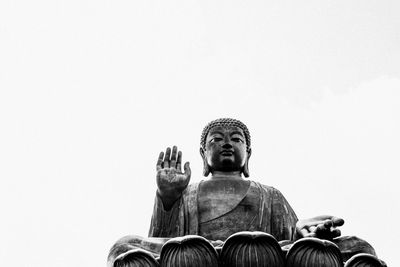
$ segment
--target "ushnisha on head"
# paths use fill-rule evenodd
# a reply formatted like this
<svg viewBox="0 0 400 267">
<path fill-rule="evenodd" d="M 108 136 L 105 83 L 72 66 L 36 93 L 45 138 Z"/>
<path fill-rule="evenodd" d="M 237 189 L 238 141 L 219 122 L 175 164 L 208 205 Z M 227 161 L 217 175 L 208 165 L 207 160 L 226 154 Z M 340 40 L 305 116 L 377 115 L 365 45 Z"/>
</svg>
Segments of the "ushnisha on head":
<svg viewBox="0 0 400 267">
<path fill-rule="evenodd" d="M 245 124 L 238 120 L 230 118 L 222 118 L 209 122 L 203 130 L 200 142 L 200 153 L 203 159 L 204 167 L 203 174 L 207 177 L 210 173 L 214 174 L 214 172 L 229 173 L 235 172 L 241 176 L 242 172 L 245 177 L 249 177 L 248 161 L 251 154 L 251 140 L 249 130 Z"/>
</svg>

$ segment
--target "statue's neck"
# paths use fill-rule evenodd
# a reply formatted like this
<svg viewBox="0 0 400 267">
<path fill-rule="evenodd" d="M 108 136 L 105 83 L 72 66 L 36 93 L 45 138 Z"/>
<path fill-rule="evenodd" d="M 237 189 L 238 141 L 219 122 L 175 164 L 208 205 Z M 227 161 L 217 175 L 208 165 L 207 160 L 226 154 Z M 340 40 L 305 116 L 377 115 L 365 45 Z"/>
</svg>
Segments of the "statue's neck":
<svg viewBox="0 0 400 267">
<path fill-rule="evenodd" d="M 241 171 L 226 172 L 218 171 L 213 171 L 211 175 L 211 180 L 224 179 L 235 179 L 235 180 L 239 179 L 242 180 Z"/>
</svg>

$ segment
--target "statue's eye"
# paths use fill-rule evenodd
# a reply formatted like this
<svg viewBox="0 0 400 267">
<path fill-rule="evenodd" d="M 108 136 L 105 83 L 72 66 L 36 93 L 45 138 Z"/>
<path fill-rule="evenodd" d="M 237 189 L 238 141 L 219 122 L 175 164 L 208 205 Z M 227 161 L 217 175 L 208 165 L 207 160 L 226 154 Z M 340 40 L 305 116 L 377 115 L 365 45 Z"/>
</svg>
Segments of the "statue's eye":
<svg viewBox="0 0 400 267">
<path fill-rule="evenodd" d="M 235 137 L 231 139 L 233 140 L 231 141 L 238 142 L 242 142 L 244 141 L 240 138 Z"/>
<path fill-rule="evenodd" d="M 210 140 L 212 142 L 218 142 L 222 140 L 222 138 L 220 137 L 215 137 Z"/>
</svg>

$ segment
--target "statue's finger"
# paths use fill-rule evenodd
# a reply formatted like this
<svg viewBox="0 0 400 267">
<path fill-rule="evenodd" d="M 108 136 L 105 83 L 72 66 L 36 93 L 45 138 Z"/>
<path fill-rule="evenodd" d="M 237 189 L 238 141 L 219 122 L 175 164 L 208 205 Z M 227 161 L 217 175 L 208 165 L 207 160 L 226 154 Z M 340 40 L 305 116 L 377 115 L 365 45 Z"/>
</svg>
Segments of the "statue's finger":
<svg viewBox="0 0 400 267">
<path fill-rule="evenodd" d="M 311 221 L 304 223 L 304 226 L 308 228 L 310 227 L 319 225 L 324 223 L 324 220 L 317 220 L 315 221 Z"/>
<path fill-rule="evenodd" d="M 190 167 L 189 162 L 186 162 L 184 165 L 184 172 L 187 178 L 188 176 L 189 180 L 191 176 L 191 171 Z"/>
<path fill-rule="evenodd" d="M 326 239 L 332 239 L 330 229 L 331 228 L 327 228 L 323 225 L 325 224 L 322 224 L 318 225 L 314 233 L 315 233 L 317 238 Z"/>
<path fill-rule="evenodd" d="M 344 224 L 344 220 L 342 218 L 336 217 L 334 217 L 332 218 L 333 226 L 337 227 L 338 226 L 342 226 Z"/>
<path fill-rule="evenodd" d="M 164 166 L 162 167 L 166 168 L 169 168 L 170 166 L 170 157 L 171 149 L 169 146 L 166 150 L 165 156 L 164 159 Z"/>
<path fill-rule="evenodd" d="M 164 152 L 160 152 L 157 162 L 156 168 L 158 172 L 160 169 L 162 169 L 163 158 L 164 156 Z"/>
<path fill-rule="evenodd" d="M 341 230 L 336 228 L 334 228 L 331 232 L 332 238 L 338 237 L 341 236 Z"/>
<path fill-rule="evenodd" d="M 171 158 L 170 163 L 170 167 L 172 168 L 176 168 L 177 152 L 177 147 L 175 146 L 173 146 Z"/>
<path fill-rule="evenodd" d="M 318 236 L 323 234 L 329 230 L 329 228 L 326 228 L 324 224 L 319 224 L 316 228 L 315 232 Z"/>
<path fill-rule="evenodd" d="M 311 226 L 308 228 L 309 232 L 314 233 L 315 232 L 317 227 L 315 226 Z"/>
<path fill-rule="evenodd" d="M 332 220 L 328 219 L 324 221 L 324 224 L 325 228 L 329 229 L 329 228 L 333 226 L 333 224 Z"/>
<path fill-rule="evenodd" d="M 307 229 L 303 228 L 301 229 L 300 230 L 300 235 L 303 237 L 307 237 L 310 233 Z"/>
<path fill-rule="evenodd" d="M 334 216 L 328 215 L 319 215 L 321 216 L 317 216 L 312 218 L 308 220 L 308 223 L 312 223 L 319 224 L 324 222 L 328 220 L 331 220 L 335 217 Z"/>
<path fill-rule="evenodd" d="M 179 150 L 178 154 L 176 166 L 176 169 L 180 172 L 181 172 L 181 168 L 182 156 L 182 152 L 180 151 Z"/>
</svg>

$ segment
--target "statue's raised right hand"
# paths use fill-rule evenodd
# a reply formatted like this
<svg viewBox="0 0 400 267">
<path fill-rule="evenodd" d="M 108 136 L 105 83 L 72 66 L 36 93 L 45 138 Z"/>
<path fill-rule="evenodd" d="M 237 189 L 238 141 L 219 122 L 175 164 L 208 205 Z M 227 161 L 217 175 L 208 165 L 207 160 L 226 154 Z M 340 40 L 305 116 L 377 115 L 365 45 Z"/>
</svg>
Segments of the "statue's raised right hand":
<svg viewBox="0 0 400 267">
<path fill-rule="evenodd" d="M 157 179 L 158 193 L 162 200 L 165 208 L 169 209 L 172 205 L 181 195 L 188 185 L 190 180 L 191 172 L 188 161 L 184 165 L 184 173 L 181 169 L 182 156 L 182 152 L 177 150 L 177 146 L 173 146 L 172 153 L 171 155 L 171 147 L 166 148 L 165 157 L 163 152 L 160 153 L 157 163 Z"/>
</svg>

